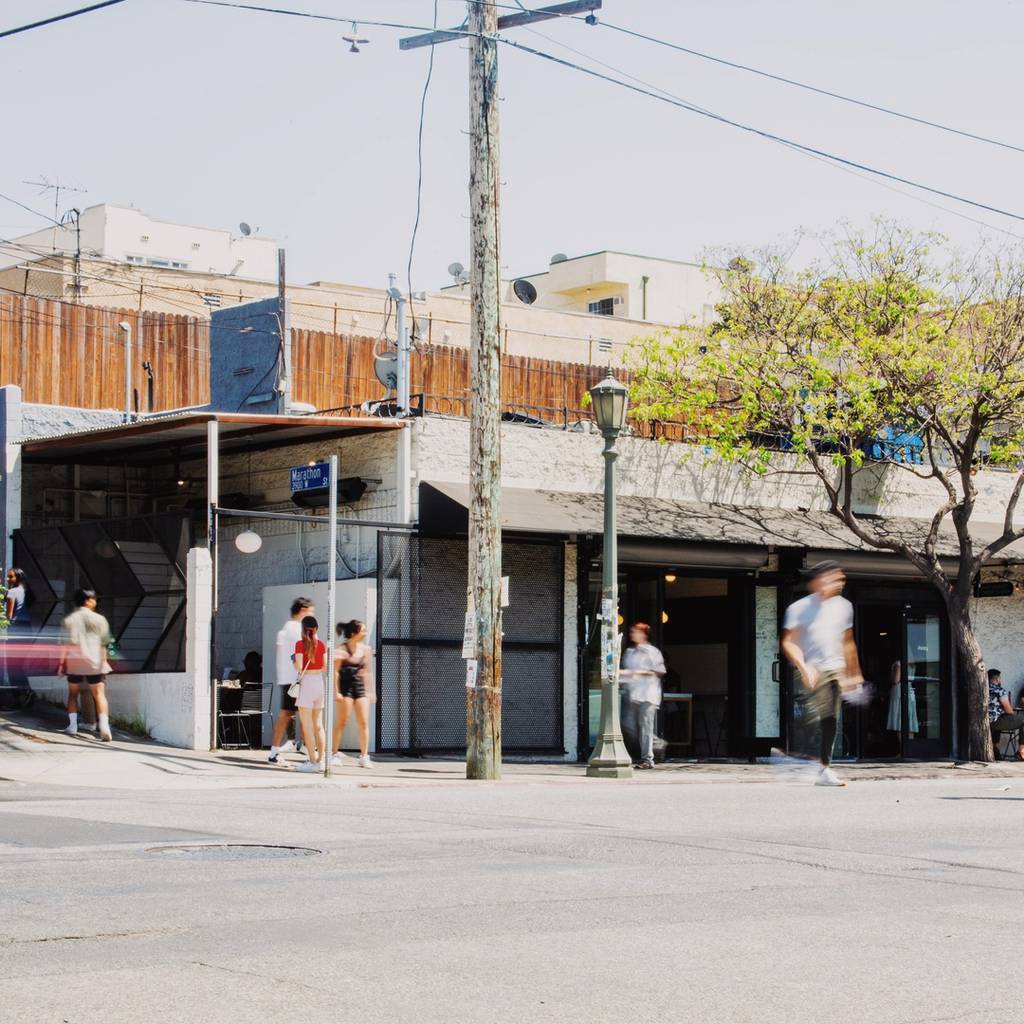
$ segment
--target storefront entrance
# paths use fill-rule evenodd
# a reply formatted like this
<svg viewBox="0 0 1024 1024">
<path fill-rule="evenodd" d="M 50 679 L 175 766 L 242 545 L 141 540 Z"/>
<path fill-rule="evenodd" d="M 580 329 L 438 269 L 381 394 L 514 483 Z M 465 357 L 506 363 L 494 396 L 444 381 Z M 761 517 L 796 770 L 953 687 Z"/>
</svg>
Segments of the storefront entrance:
<svg viewBox="0 0 1024 1024">
<path fill-rule="evenodd" d="M 780 676 L 778 660 L 778 587 L 758 585 L 751 573 L 730 573 L 660 566 L 628 565 L 621 568 L 619 579 L 619 626 L 624 645 L 629 624 L 642 621 L 651 627 L 651 642 L 662 651 L 668 671 L 663 682 L 663 702 L 658 718 L 658 734 L 667 742 L 667 758 L 717 759 L 763 755 L 780 742 Z M 589 751 L 596 737 L 600 711 L 599 638 L 600 564 L 590 566 L 588 600 L 581 621 L 584 627 L 583 694 L 581 748 Z"/>
<path fill-rule="evenodd" d="M 952 691 L 947 620 L 936 598 L 917 589 L 867 587 L 854 585 L 848 589 L 855 604 L 855 630 L 864 676 L 873 686 L 873 700 L 861 709 L 844 705 L 839 741 L 842 745 L 840 756 L 870 759 L 899 758 L 932 759 L 950 756 L 952 748 Z"/>
</svg>

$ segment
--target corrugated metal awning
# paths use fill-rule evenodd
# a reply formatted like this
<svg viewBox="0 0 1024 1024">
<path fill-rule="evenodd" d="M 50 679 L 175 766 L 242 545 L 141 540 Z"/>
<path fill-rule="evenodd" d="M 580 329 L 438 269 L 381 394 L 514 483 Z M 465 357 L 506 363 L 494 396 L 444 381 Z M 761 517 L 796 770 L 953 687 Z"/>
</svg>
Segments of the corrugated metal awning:
<svg viewBox="0 0 1024 1024">
<path fill-rule="evenodd" d="M 49 437 L 29 439 L 21 442 L 23 457 L 30 462 L 84 463 L 101 464 L 109 462 L 145 465 L 163 461 L 201 457 L 205 451 L 208 422 L 215 420 L 219 423 L 220 449 L 222 454 L 324 440 L 350 435 L 403 428 L 404 421 L 361 417 L 256 415 L 203 412 L 185 412 L 162 416 L 148 417 L 137 422 Z"/>
</svg>

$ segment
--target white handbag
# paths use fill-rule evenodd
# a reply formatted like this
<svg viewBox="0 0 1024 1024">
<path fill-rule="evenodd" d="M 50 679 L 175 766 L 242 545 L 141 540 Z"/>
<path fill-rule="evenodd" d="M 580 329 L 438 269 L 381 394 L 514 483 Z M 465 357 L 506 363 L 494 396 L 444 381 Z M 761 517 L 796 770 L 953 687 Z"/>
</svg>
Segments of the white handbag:
<svg viewBox="0 0 1024 1024">
<path fill-rule="evenodd" d="M 300 672 L 296 682 L 290 685 L 287 692 L 289 697 L 296 700 L 300 692 L 301 683 L 308 666 L 308 660 Z"/>
</svg>

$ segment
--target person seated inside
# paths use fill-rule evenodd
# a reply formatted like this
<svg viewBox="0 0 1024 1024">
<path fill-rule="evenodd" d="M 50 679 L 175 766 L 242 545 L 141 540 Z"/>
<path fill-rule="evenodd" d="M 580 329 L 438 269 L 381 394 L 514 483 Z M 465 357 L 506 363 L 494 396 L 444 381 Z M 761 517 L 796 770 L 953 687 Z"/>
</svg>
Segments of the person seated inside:
<svg viewBox="0 0 1024 1024">
<path fill-rule="evenodd" d="M 1009 692 L 1002 684 L 1000 669 L 990 669 L 988 673 L 989 695 L 989 717 L 994 736 L 998 732 L 1011 732 L 1015 729 L 1024 728 L 1024 713 L 1015 711 L 1011 702 Z M 1024 762 L 1024 745 L 1021 741 L 1021 734 L 1018 732 L 1018 748 L 1016 760 Z"/>
<path fill-rule="evenodd" d="M 249 651 L 244 657 L 242 670 L 238 672 L 236 677 L 242 686 L 262 684 L 263 680 L 262 669 L 262 657 L 257 651 Z"/>
</svg>

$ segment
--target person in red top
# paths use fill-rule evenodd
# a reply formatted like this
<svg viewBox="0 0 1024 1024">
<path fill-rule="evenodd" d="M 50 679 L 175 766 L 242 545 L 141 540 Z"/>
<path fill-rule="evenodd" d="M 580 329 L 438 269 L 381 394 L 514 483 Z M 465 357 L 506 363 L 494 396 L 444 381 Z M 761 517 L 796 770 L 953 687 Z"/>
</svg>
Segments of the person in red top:
<svg viewBox="0 0 1024 1024">
<path fill-rule="evenodd" d="M 326 741 L 323 719 L 325 688 L 325 676 L 326 646 L 318 637 L 318 622 L 314 616 L 306 616 L 301 620 L 302 638 L 295 645 L 294 662 L 299 675 L 299 692 L 296 702 L 299 713 L 303 736 L 306 743 L 308 760 L 298 766 L 298 771 L 311 772 L 319 771 L 321 758 L 325 755 Z"/>
</svg>

